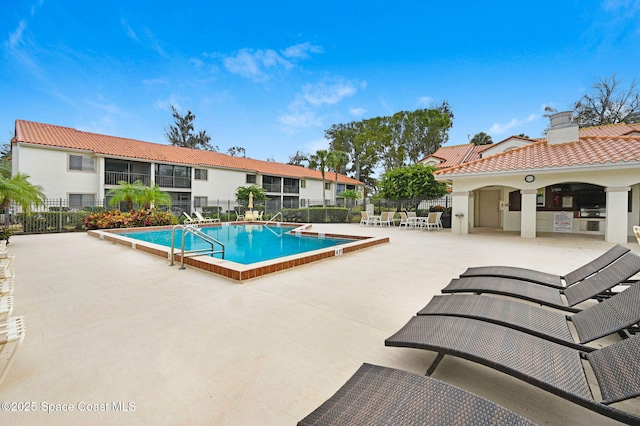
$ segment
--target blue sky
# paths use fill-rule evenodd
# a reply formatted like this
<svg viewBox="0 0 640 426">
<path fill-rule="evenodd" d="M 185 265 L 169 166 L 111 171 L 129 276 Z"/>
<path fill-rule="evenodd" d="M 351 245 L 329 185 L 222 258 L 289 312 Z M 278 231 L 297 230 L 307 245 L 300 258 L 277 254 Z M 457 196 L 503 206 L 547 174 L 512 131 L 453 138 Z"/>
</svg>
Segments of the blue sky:
<svg viewBox="0 0 640 426">
<path fill-rule="evenodd" d="M 93 132 L 167 144 L 164 129 L 173 123 L 169 105 L 196 113 L 196 130 L 207 130 L 222 153 L 234 145 L 245 148 L 248 157 L 286 162 L 296 151 L 311 152 L 328 147 L 323 132 L 334 124 L 422 108 L 448 100 L 455 115 L 448 145 L 466 143 L 476 132 L 487 132 L 496 142 L 516 133 L 539 138 L 549 122 L 543 115 L 545 104 L 565 111 L 600 79 L 615 74 L 626 85 L 640 78 L 640 0 L 568 1 L 376 1 L 257 1 L 230 2 L 208 1 L 179 2 L 162 0 L 147 1 L 3 0 L 0 9 L 0 143 L 9 142 L 16 118 L 65 126 Z"/>
</svg>

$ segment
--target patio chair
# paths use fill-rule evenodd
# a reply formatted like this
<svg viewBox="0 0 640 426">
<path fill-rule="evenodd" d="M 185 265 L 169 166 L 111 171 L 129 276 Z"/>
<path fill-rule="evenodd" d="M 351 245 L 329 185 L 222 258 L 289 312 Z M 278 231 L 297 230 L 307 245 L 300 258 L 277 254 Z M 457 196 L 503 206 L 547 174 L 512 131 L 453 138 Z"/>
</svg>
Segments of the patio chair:
<svg viewBox="0 0 640 426">
<path fill-rule="evenodd" d="M 537 283 L 557 288 L 562 288 L 567 287 L 595 273 L 611 264 L 623 255 L 631 250 L 620 245 L 616 245 L 597 258 L 575 270 L 563 276 L 548 273 L 529 269 L 506 266 L 496 266 L 476 267 L 468 268 L 460 277 L 485 276 L 510 278 Z"/>
<path fill-rule="evenodd" d="M 390 216 L 394 214 L 391 212 L 382 212 L 379 219 L 376 224 L 378 224 L 382 227 L 383 226 L 391 226 L 391 218 Z"/>
<path fill-rule="evenodd" d="M 263 217 L 263 213 L 264 213 L 263 211 L 259 211 L 259 212 L 256 217 L 255 219 L 259 221 L 261 221 Z"/>
<path fill-rule="evenodd" d="M 368 212 L 363 210 L 361 213 L 361 218 L 360 225 L 368 226 L 371 224 L 371 220 L 369 216 Z"/>
<path fill-rule="evenodd" d="M 418 315 L 454 316 L 474 319 L 498 324 L 515 329 L 564 345 L 587 351 L 595 350 L 585 344 L 599 338 L 616 333 L 628 338 L 640 330 L 640 285 L 633 285 L 616 295 L 570 316 L 563 313 L 514 300 L 486 296 L 464 295 L 435 296 L 424 308 L 419 311 Z M 570 329 L 569 323 L 572 323 L 577 335 L 577 342 Z"/>
<path fill-rule="evenodd" d="M 479 294 L 484 293 L 497 294 L 522 299 L 570 312 L 580 312 L 574 306 L 589 299 L 599 297 L 617 285 L 621 284 L 640 271 L 640 256 L 628 252 L 611 265 L 581 281 L 566 288 L 555 288 L 544 285 L 521 281 L 516 279 L 488 277 L 465 277 L 453 280 L 443 289 L 441 293 L 474 293 Z"/>
<path fill-rule="evenodd" d="M 534 425 L 529 420 L 497 404 L 477 395 L 439 380 L 409 372 L 365 363 L 356 372 L 331 398 L 297 424 L 303 426 L 316 426 L 343 425 L 360 426 L 393 425 L 399 426 L 424 424 L 437 425 L 468 424 L 483 425 L 507 424 L 512 425 Z"/>
<path fill-rule="evenodd" d="M 13 280 L 11 279 L 7 279 L 5 280 L 0 282 L 0 296 L 8 296 L 12 294 L 13 292 Z"/>
<path fill-rule="evenodd" d="M 415 316 L 403 328 L 385 341 L 386 346 L 417 348 L 439 353 L 425 374 L 430 375 L 445 355 L 451 355 L 480 364 L 507 374 L 603 415 L 628 424 L 640 424 L 640 417 L 609 405 L 613 403 L 640 396 L 640 356 L 640 334 L 591 352 L 587 352 L 554 343 L 520 331 L 494 324 L 467 318 L 436 316 Z M 582 361 L 588 363 L 595 376 L 601 397 L 594 397 Z"/>
<path fill-rule="evenodd" d="M 399 228 L 403 227 L 407 228 L 412 225 L 410 223 L 406 212 L 401 211 L 400 213 L 399 211 L 400 219 L 398 226 Z"/>
<path fill-rule="evenodd" d="M 0 355 L 8 348 L 6 347 L 13 345 L 12 351 L 3 369 L 0 373 L 0 384 L 2 383 L 8 371 L 14 360 L 17 351 L 25 336 L 25 328 L 24 319 L 21 315 L 20 317 L 12 317 L 0 324 Z"/>
<path fill-rule="evenodd" d="M 639 244 L 640 244 L 640 226 L 633 226 L 633 230 L 636 238 Z"/>
<path fill-rule="evenodd" d="M 442 227 L 440 218 L 442 214 L 442 212 L 430 212 L 427 217 L 427 220 L 421 222 L 421 226 L 422 228 L 426 228 L 428 230 L 435 229 L 439 229 Z"/>
<path fill-rule="evenodd" d="M 196 216 L 198 223 L 219 223 L 220 221 L 220 219 L 216 218 L 205 218 L 200 212 L 196 211 L 194 213 L 195 217 Z"/>
</svg>

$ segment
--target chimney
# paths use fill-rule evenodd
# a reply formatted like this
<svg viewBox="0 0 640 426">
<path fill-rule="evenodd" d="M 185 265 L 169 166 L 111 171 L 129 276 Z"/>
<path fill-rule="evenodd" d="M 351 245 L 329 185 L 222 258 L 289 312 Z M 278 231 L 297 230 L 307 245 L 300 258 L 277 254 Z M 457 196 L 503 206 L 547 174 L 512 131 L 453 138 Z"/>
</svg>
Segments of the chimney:
<svg viewBox="0 0 640 426">
<path fill-rule="evenodd" d="M 573 111 L 566 111 L 554 114 L 550 116 L 551 126 L 547 131 L 547 145 L 579 141 L 579 125 L 573 122 Z"/>
</svg>

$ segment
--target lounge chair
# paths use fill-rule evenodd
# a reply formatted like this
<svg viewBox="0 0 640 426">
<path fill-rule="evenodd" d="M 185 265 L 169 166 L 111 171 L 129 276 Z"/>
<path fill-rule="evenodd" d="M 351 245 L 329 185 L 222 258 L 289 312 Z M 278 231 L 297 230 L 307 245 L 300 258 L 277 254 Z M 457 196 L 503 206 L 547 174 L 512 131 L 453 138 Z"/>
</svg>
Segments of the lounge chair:
<svg viewBox="0 0 640 426">
<path fill-rule="evenodd" d="M 467 318 L 436 316 L 415 316 L 402 329 L 385 341 L 386 346 L 418 348 L 438 352 L 437 356 L 427 371 L 427 375 L 431 374 L 445 355 L 452 355 L 481 364 L 505 373 L 601 414 L 629 424 L 640 424 L 640 417 L 613 407 L 609 404 L 640 396 L 640 334 L 591 352 L 587 352 L 554 343 L 520 331 L 494 324 Z M 594 373 L 602 398 L 597 401 L 593 395 L 583 365 L 583 360 L 589 364 Z"/>
<path fill-rule="evenodd" d="M 0 296 L 7 296 L 12 294 L 13 292 L 13 280 L 11 279 L 5 279 L 4 281 L 0 281 Z"/>
<path fill-rule="evenodd" d="M 479 425 L 534 425 L 529 420 L 499 405 L 472 393 L 436 379 L 404 371 L 365 363 L 356 372 L 331 398 L 297 424 L 303 426 L 319 426 L 340 425 L 361 426 L 392 425 L 396 426 L 425 424 L 434 425 L 468 424 Z"/>
<path fill-rule="evenodd" d="M 203 217 L 201 213 L 197 211 L 195 211 L 194 214 L 196 216 L 198 224 L 199 223 L 219 223 L 220 221 L 220 219 L 216 218 L 207 218 Z"/>
<path fill-rule="evenodd" d="M 606 267 L 631 250 L 620 245 L 616 245 L 599 257 L 575 270 L 563 276 L 556 275 L 534 270 L 522 268 L 506 266 L 496 266 L 476 267 L 468 268 L 460 277 L 485 276 L 510 278 L 542 284 L 557 288 L 561 288 L 569 286 L 580 281 Z"/>
<path fill-rule="evenodd" d="M 20 316 L 21 317 L 13 317 L 9 318 L 4 322 L 0 324 L 0 353 L 1 355 L 8 346 L 13 345 L 12 353 L 8 358 L 5 366 L 0 373 L 0 384 L 2 383 L 13 361 L 17 351 L 25 336 L 25 329 L 24 318 Z"/>
<path fill-rule="evenodd" d="M 599 297 L 617 285 L 621 284 L 640 271 L 640 256 L 628 252 L 611 265 L 597 273 L 569 287 L 560 289 L 514 279 L 489 277 L 465 277 L 453 280 L 443 289 L 441 293 L 486 293 L 503 295 L 526 300 L 544 305 L 571 312 L 580 312 L 574 306 L 589 299 Z"/>
<path fill-rule="evenodd" d="M 198 222 L 197 220 L 193 219 L 190 215 L 185 212 L 183 212 L 183 216 L 184 215 L 186 219 L 182 222 L 186 225 L 193 224 L 197 224 Z"/>
<path fill-rule="evenodd" d="M 639 244 L 640 244 L 640 226 L 633 226 L 633 230 L 636 238 Z"/>
<path fill-rule="evenodd" d="M 0 297 L 0 318 L 5 318 L 10 317 L 14 309 L 13 296 L 2 296 L 4 297 Z"/>
<path fill-rule="evenodd" d="M 435 296 L 417 315 L 452 316 L 470 318 L 498 324 L 515 329 L 564 345 L 587 351 L 594 350 L 584 344 L 599 338 L 616 333 L 629 337 L 639 331 L 640 313 L 640 285 L 633 285 L 614 296 L 570 316 L 564 313 L 509 299 L 486 296 L 462 295 Z M 573 336 L 568 323 L 573 323 L 577 337 L 577 341 Z"/>
</svg>

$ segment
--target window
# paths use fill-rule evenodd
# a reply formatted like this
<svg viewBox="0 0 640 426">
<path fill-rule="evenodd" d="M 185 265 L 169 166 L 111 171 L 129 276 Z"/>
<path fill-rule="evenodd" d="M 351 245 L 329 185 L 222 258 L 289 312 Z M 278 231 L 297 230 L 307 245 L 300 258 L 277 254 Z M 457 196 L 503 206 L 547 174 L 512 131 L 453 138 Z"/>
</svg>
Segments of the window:
<svg viewBox="0 0 640 426">
<path fill-rule="evenodd" d="M 331 184 L 330 182 L 325 182 L 324 187 L 325 185 L 325 190 L 330 190 Z"/>
<path fill-rule="evenodd" d="M 95 194 L 69 194 L 69 207 L 74 208 L 81 208 L 87 206 L 94 206 L 95 202 Z"/>
<path fill-rule="evenodd" d="M 95 160 L 91 157 L 79 155 L 69 155 L 69 170 L 81 171 L 92 172 L 95 170 Z"/>
<path fill-rule="evenodd" d="M 194 197 L 194 206 L 195 208 L 202 207 L 206 207 L 208 204 L 208 198 L 206 197 Z"/>
<path fill-rule="evenodd" d="M 300 187 L 302 188 L 306 188 L 306 180 L 301 180 L 300 183 Z"/>
<path fill-rule="evenodd" d="M 194 175 L 195 180 L 208 180 L 208 170 L 204 169 L 197 169 L 196 167 L 195 172 L 195 177 Z"/>
<path fill-rule="evenodd" d="M 248 174 L 246 176 L 246 183 L 249 184 L 254 184 L 257 182 L 256 175 Z"/>
</svg>

